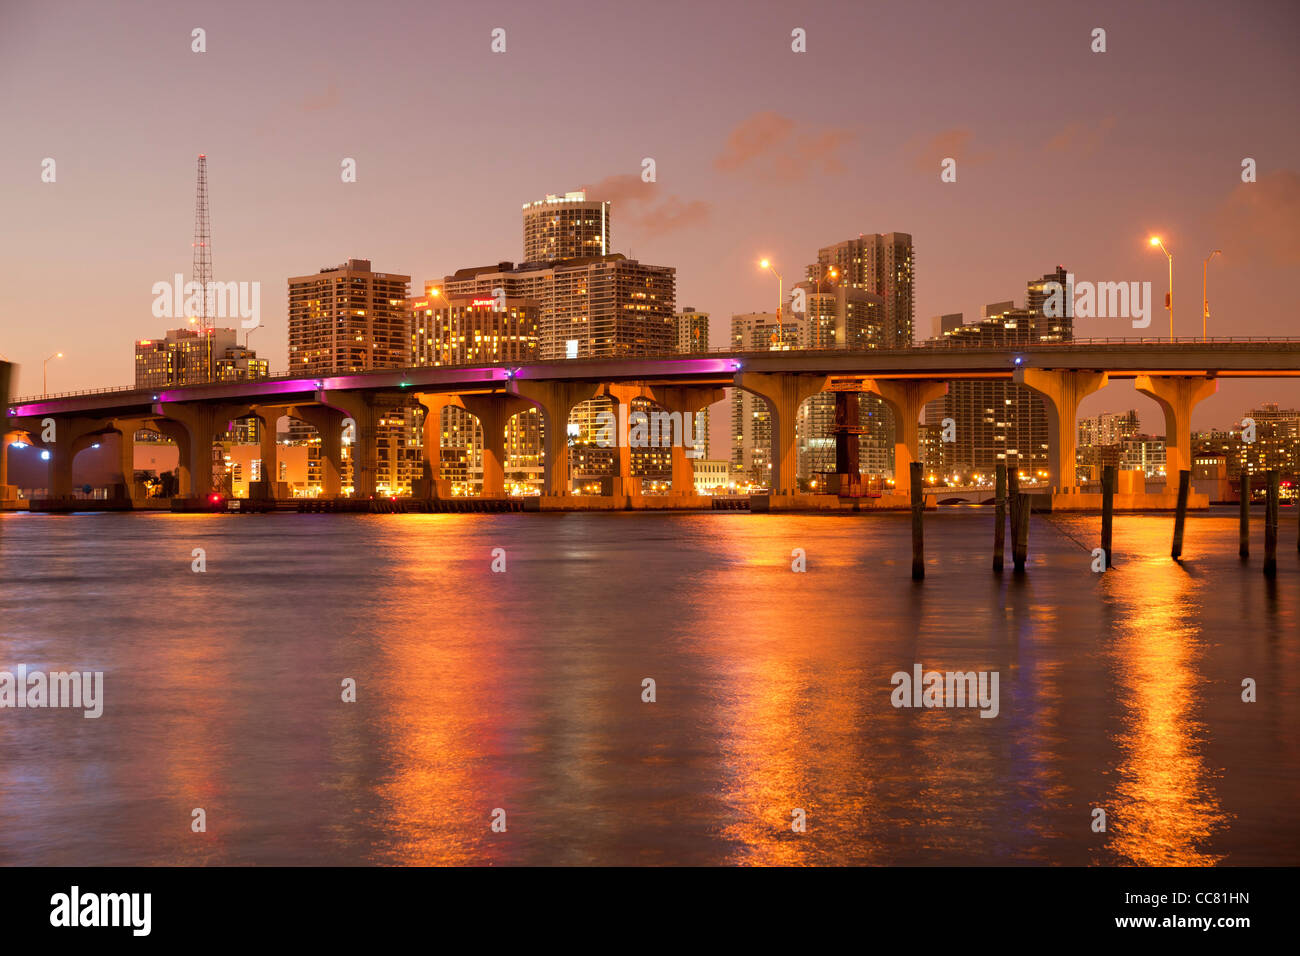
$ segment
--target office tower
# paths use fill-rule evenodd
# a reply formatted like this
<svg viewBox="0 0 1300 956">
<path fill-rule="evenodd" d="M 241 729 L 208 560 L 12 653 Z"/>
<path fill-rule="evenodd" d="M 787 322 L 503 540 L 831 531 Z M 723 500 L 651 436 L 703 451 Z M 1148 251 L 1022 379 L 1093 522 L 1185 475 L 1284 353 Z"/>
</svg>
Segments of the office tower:
<svg viewBox="0 0 1300 956">
<path fill-rule="evenodd" d="M 940 339 L 946 334 L 963 324 L 963 313 L 955 313 L 935 316 L 930 319 L 932 328 L 931 335 L 933 339 Z"/>
<path fill-rule="evenodd" d="M 526 363 L 537 360 L 539 304 L 533 299 L 449 296 L 432 287 L 427 295 L 410 300 L 412 338 L 410 364 L 414 366 L 435 366 L 506 362 Z M 440 477 L 451 481 L 453 493 L 474 494 L 482 487 L 482 433 L 478 420 L 460 407 L 443 408 L 439 428 L 441 438 Z M 534 408 L 514 415 L 507 424 L 504 468 L 509 486 L 521 491 L 526 486 L 540 490 L 543 481 L 541 416 Z"/>
<path fill-rule="evenodd" d="M 318 273 L 288 279 L 289 307 L 288 311 L 290 372 L 297 374 L 356 372 L 407 366 L 409 347 L 409 319 L 406 307 L 410 276 L 372 272 L 370 260 L 352 259 L 339 266 L 322 268 Z"/>
<path fill-rule="evenodd" d="M 135 388 L 159 388 L 266 378 L 269 373 L 267 361 L 257 358 L 255 351 L 238 345 L 236 329 L 214 328 L 206 332 L 190 329 L 168 330 L 163 338 L 138 340 L 135 344 Z"/>
<path fill-rule="evenodd" d="M 1250 410 L 1243 415 L 1255 422 L 1254 441 L 1247 443 L 1243 438 L 1244 430 L 1239 421 L 1232 429 L 1227 463 L 1230 475 L 1238 475 L 1243 471 L 1252 474 L 1274 469 L 1294 477 L 1300 464 L 1300 412 L 1295 409 L 1281 409 L 1277 403 L 1265 403 L 1261 406 Z"/>
<path fill-rule="evenodd" d="M 338 266 L 321 268 L 318 273 L 288 278 L 289 371 L 294 374 L 326 374 L 406 367 L 410 364 L 410 313 L 407 306 L 410 276 L 374 272 L 368 259 L 350 259 Z M 419 446 L 413 442 L 419 428 L 413 401 L 395 402 L 381 410 L 376 437 L 378 449 L 377 488 L 380 494 L 408 494 L 413 480 L 419 476 Z M 303 422 L 291 422 L 290 439 L 296 442 L 316 442 L 315 431 Z M 311 477 L 319 482 L 319 459 L 317 454 Z M 350 484 L 350 461 L 345 462 L 344 484 Z"/>
<path fill-rule="evenodd" d="M 808 267 L 807 280 L 812 281 L 832 279 L 849 287 L 879 295 L 883 301 L 882 348 L 904 348 L 912 345 L 914 322 L 915 255 L 911 235 L 902 233 L 886 233 L 861 236 L 819 249 L 817 263 Z"/>
<path fill-rule="evenodd" d="M 938 460 L 925 459 L 928 468 L 937 474 L 960 479 L 991 476 L 998 464 L 1012 464 L 1026 480 L 1045 479 L 1048 472 L 1048 437 L 1046 411 L 1040 398 L 1025 387 L 1006 380 L 951 381 L 947 395 L 926 405 L 925 424 L 941 429 L 944 418 L 954 420 L 954 442 L 938 441 Z M 978 322 L 953 326 L 929 344 L 958 348 L 995 347 L 1022 347 L 1045 341 L 1069 341 L 1073 329 L 1068 319 L 1046 317 L 1041 310 L 1045 299 L 1043 284 L 1065 276 L 1064 267 L 1027 283 L 1027 308 L 1019 309 L 1010 300 L 986 305 Z"/>
<path fill-rule="evenodd" d="M 256 352 L 238 344 L 236 330 L 228 328 L 209 328 L 205 330 L 189 329 L 168 330 L 162 338 L 138 340 L 135 344 L 135 388 L 166 388 L 215 382 L 228 382 L 266 378 L 269 374 L 268 361 L 256 357 Z M 256 444 L 259 440 L 259 419 L 245 418 L 234 422 L 227 438 L 231 444 Z"/>
<path fill-rule="evenodd" d="M 674 316 L 674 331 L 675 351 L 682 354 L 707 353 L 709 349 L 709 314 L 698 311 L 692 307 L 688 306 Z M 696 463 L 709 457 L 709 434 L 711 415 L 711 407 L 696 413 L 691 445 L 697 454 Z"/>
<path fill-rule="evenodd" d="M 1062 314 L 1058 316 L 1048 316 L 1044 307 L 1047 298 L 1052 295 L 1054 290 L 1048 288 L 1050 283 L 1060 284 L 1062 305 L 1073 302 L 1073 289 L 1068 286 L 1068 275 L 1064 266 L 1058 266 L 1056 270 L 1028 283 L 1026 301 L 1026 309 L 1035 316 L 1038 324 L 1035 333 L 1035 340 L 1041 342 L 1061 342 L 1073 340 L 1073 307 L 1061 309 Z"/>
<path fill-rule="evenodd" d="M 1079 476 L 1088 481 L 1099 481 L 1102 467 L 1110 466 L 1119 467 L 1124 441 L 1138 437 L 1140 426 L 1137 410 L 1131 410 L 1122 414 L 1105 413 L 1079 421 L 1077 428 L 1076 461 Z"/>
<path fill-rule="evenodd" d="M 563 197 L 548 194 L 544 199 L 524 204 L 522 210 L 524 240 L 523 262 L 530 263 L 585 257 L 605 256 L 612 248 L 610 233 L 610 202 L 587 201 L 585 191 L 566 192 Z"/>
<path fill-rule="evenodd" d="M 708 351 L 709 335 L 709 314 L 695 310 L 693 307 L 688 306 L 674 315 L 673 326 L 674 351 L 678 353 L 695 353 Z"/>
<path fill-rule="evenodd" d="M 447 296 L 494 297 L 498 288 L 505 297 L 535 299 L 539 306 L 539 353 L 542 360 L 595 356 L 631 356 L 670 353 L 673 349 L 675 302 L 675 268 L 647 265 L 618 254 L 540 264 L 502 262 L 496 265 L 461 270 L 426 288 L 440 287 Z"/>
<path fill-rule="evenodd" d="M 464 269 L 444 278 L 441 287 L 446 295 L 502 296 L 535 299 L 539 307 L 539 350 L 541 360 L 606 356 L 658 355 L 673 352 L 676 277 L 674 268 L 643 264 L 620 253 L 537 264 L 503 262 L 493 266 Z M 577 427 L 570 459 L 574 476 L 594 476 L 609 474 L 614 468 L 614 450 L 595 445 L 600 413 L 611 408 L 607 399 L 581 403 L 571 414 L 569 423 Z M 671 475 L 670 456 L 667 449 L 639 448 L 631 450 L 633 476 L 657 478 Z"/>
</svg>

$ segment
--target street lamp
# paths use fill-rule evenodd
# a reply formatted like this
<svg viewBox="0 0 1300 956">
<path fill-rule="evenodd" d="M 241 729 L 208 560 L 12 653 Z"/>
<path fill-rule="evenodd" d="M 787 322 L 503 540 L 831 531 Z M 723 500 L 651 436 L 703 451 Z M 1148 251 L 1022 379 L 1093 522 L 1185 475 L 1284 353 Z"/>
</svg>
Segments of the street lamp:
<svg viewBox="0 0 1300 956">
<path fill-rule="evenodd" d="M 1212 258 L 1217 255 L 1221 254 L 1221 250 L 1216 249 L 1205 259 L 1203 267 L 1203 342 L 1207 340 L 1207 326 L 1210 313 L 1208 302 L 1207 282 L 1208 278 L 1208 266 Z"/>
<path fill-rule="evenodd" d="M 1161 240 L 1157 235 L 1150 238 L 1150 245 L 1154 247 L 1159 247 L 1163 253 L 1167 256 L 1169 268 L 1169 290 L 1167 298 L 1167 307 L 1169 312 L 1170 332 L 1170 340 L 1172 343 L 1174 336 L 1172 290 L 1172 255 L 1164 246 Z"/>
<path fill-rule="evenodd" d="M 45 359 L 43 363 L 43 389 L 42 398 L 47 397 L 48 393 L 47 376 L 47 367 L 50 360 L 63 357 L 63 352 L 57 352 Z"/>
<path fill-rule="evenodd" d="M 769 271 L 778 278 L 778 286 L 779 292 L 777 316 L 777 325 L 780 326 L 782 321 L 782 314 L 781 310 L 784 302 L 783 289 L 783 278 L 768 259 L 765 258 L 760 261 L 760 267 Z"/>
</svg>

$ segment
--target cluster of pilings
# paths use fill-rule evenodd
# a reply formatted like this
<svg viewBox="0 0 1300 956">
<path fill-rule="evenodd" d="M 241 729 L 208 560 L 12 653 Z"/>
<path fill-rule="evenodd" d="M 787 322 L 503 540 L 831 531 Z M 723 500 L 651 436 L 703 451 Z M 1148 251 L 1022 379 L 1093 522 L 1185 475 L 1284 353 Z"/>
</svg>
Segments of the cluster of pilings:
<svg viewBox="0 0 1300 956">
<path fill-rule="evenodd" d="M 1008 521 L 1012 533 L 1014 570 L 1018 574 L 1024 574 L 1028 551 L 1028 534 L 1032 495 L 1020 492 L 1018 471 L 1001 463 L 996 469 L 995 520 L 992 567 L 995 574 L 1003 573 L 1005 544 Z M 1264 576 L 1276 577 L 1280 490 L 1280 472 L 1270 469 L 1263 476 L 1266 484 L 1265 505 L 1265 554 L 1263 566 Z M 919 581 L 925 578 L 923 516 L 925 499 L 922 484 L 922 464 L 914 461 L 911 465 L 912 558 L 912 579 Z M 1102 470 L 1101 546 L 1106 570 L 1113 568 L 1113 512 L 1117 478 L 1116 467 L 1107 465 Z M 1175 561 L 1181 560 L 1191 477 L 1189 470 L 1180 470 L 1171 555 Z M 1251 486 L 1250 474 L 1243 472 L 1241 477 L 1239 554 L 1243 560 L 1249 557 Z M 1297 550 L 1300 551 L 1300 531 L 1297 532 Z"/>
</svg>

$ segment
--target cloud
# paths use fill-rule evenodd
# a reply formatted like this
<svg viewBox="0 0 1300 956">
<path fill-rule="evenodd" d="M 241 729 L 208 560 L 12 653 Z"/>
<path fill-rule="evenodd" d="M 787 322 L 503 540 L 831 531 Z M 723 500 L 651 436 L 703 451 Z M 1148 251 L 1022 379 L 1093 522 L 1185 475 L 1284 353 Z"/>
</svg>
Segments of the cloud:
<svg viewBox="0 0 1300 956">
<path fill-rule="evenodd" d="M 1270 265 L 1291 266 L 1300 265 L 1300 174 L 1293 170 L 1282 170 L 1260 176 L 1256 183 L 1239 183 L 1218 206 L 1213 218 L 1216 233 L 1222 237 L 1221 243 L 1225 256 L 1244 262 L 1255 261 Z"/>
<path fill-rule="evenodd" d="M 839 156 L 841 149 L 852 142 L 857 134 L 846 128 L 808 124 L 800 126 L 794 119 L 772 111 L 763 111 L 754 114 L 736 126 L 729 135 L 721 152 L 715 157 L 714 166 L 719 172 L 732 173 L 747 172 L 761 179 L 788 182 L 801 180 L 816 172 L 833 175 L 845 171 Z"/>
<path fill-rule="evenodd" d="M 1081 121 L 1071 122 L 1044 145 L 1045 151 L 1057 153 L 1071 153 L 1082 156 L 1089 156 L 1096 152 L 1109 132 L 1115 126 L 1115 116 L 1108 116 L 1096 123 Z"/>
<path fill-rule="evenodd" d="M 970 145 L 974 137 L 973 131 L 966 128 L 949 128 L 928 138 L 914 137 L 903 147 L 911 168 L 922 173 L 938 173 L 942 160 L 952 158 L 957 160 L 959 166 L 980 166 L 990 161 L 996 154 L 991 150 L 976 150 Z"/>
<path fill-rule="evenodd" d="M 615 216 L 620 229 L 627 225 L 635 233 L 650 239 L 701 224 L 708 219 L 711 211 L 711 204 L 702 200 L 684 200 L 674 194 L 665 195 L 658 184 L 644 182 L 639 174 L 630 173 L 610 176 L 595 184 L 582 186 L 591 200 L 610 201 L 616 208 Z"/>
</svg>

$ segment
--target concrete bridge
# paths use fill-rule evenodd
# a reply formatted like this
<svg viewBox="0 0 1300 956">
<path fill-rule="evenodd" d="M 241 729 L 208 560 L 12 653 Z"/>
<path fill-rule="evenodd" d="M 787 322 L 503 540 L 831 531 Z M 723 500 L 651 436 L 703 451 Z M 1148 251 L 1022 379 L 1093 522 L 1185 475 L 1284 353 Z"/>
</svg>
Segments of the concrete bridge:
<svg viewBox="0 0 1300 956">
<path fill-rule="evenodd" d="M 896 422 L 895 493 L 909 494 L 909 464 L 918 458 L 918 419 L 926 403 L 945 394 L 951 380 L 1002 379 L 1024 384 L 1043 398 L 1048 416 L 1050 485 L 1061 495 L 1075 492 L 1076 412 L 1081 400 L 1117 379 L 1129 379 L 1164 410 L 1170 494 L 1176 492 L 1179 469 L 1190 469 L 1190 419 L 1195 405 L 1216 392 L 1219 378 L 1300 376 L 1300 339 L 1177 341 L 1112 339 L 992 349 L 931 345 L 899 350 L 800 350 L 561 360 L 536 363 L 413 368 L 340 375 L 298 376 L 154 390 L 125 388 L 16 400 L 6 406 L 0 450 L 0 487 L 5 486 L 8 443 L 21 438 L 49 451 L 51 496 L 70 497 L 72 461 L 78 452 L 109 433 L 119 435 L 125 473 L 131 473 L 133 433 L 148 428 L 174 439 L 180 451 L 181 497 L 202 498 L 211 491 L 211 447 L 232 420 L 254 417 L 263 422 L 263 461 L 275 461 L 275 422 L 284 415 L 312 424 L 320 434 L 324 495 L 340 494 L 343 420 L 355 422 L 354 497 L 375 495 L 377 421 L 395 397 L 412 397 L 426 408 L 424 454 L 432 475 L 439 475 L 438 413 L 449 404 L 463 407 L 483 424 L 484 496 L 504 495 L 504 427 L 512 415 L 529 408 L 539 408 L 545 422 L 545 488 L 548 495 L 568 495 L 568 414 L 581 402 L 604 396 L 617 405 L 644 398 L 671 413 L 689 414 L 722 399 L 725 386 L 745 389 L 765 399 L 772 419 L 772 482 L 774 496 L 795 495 L 795 418 L 801 402 L 820 392 L 847 386 L 876 394 L 891 408 Z M 683 447 L 672 448 L 672 494 L 693 493 L 692 469 Z M 630 448 L 618 447 L 619 475 L 631 479 Z M 52 420 L 52 441 L 42 438 Z"/>
</svg>

